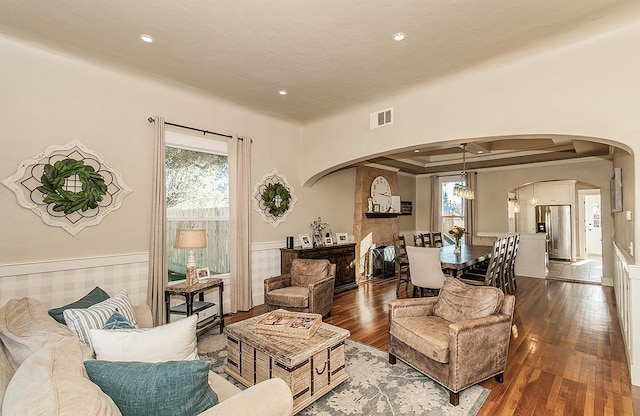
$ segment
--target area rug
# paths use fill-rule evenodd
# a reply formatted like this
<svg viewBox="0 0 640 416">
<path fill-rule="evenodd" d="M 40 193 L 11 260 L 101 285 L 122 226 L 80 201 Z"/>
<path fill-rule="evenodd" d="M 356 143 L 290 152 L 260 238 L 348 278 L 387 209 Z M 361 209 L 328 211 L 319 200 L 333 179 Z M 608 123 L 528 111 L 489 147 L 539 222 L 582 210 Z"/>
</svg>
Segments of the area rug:
<svg viewBox="0 0 640 416">
<path fill-rule="evenodd" d="M 441 386 L 399 360 L 395 365 L 388 364 L 388 352 L 348 339 L 345 344 L 346 370 L 350 378 L 297 414 L 311 416 L 376 415 L 430 415 L 435 416 L 446 415 L 459 416 L 476 415 L 491 391 L 477 384 L 461 392 L 459 406 L 449 405 L 449 393 Z M 212 370 L 232 382 L 241 389 L 246 388 L 224 372 L 226 357 L 226 337 L 220 334 L 205 334 L 198 339 L 198 347 L 200 358 L 211 362 Z"/>
</svg>

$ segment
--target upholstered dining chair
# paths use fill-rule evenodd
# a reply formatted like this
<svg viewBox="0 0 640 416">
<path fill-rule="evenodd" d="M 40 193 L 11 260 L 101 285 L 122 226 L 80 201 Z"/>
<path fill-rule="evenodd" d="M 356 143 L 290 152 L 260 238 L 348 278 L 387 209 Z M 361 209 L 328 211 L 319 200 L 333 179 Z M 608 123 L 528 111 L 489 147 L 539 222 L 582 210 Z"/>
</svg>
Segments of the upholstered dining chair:
<svg viewBox="0 0 640 416">
<path fill-rule="evenodd" d="M 416 247 L 408 246 L 406 249 L 409 262 L 410 276 L 414 297 L 418 291 L 420 296 L 424 296 L 424 291 L 427 290 L 436 294 L 438 293 L 444 282 L 447 277 L 442 271 L 440 259 L 440 248 Z"/>
<path fill-rule="evenodd" d="M 327 260 L 303 259 L 294 259 L 291 264 L 290 273 L 279 276 L 264 279 L 264 294 L 266 310 L 285 309 L 290 311 L 316 313 L 323 316 L 327 315 L 331 316 L 333 301 L 336 269 L 336 265 L 331 263 Z"/>
<path fill-rule="evenodd" d="M 395 365 L 397 357 L 446 388 L 449 392 L 451 405 L 459 405 L 459 393 L 466 388 L 492 377 L 502 384 L 507 358 L 515 300 L 514 295 L 506 295 L 496 287 L 470 286 L 454 278 L 447 278 L 438 296 L 432 297 L 394 300 L 389 303 L 389 340 L 388 344 L 389 362 Z"/>
</svg>

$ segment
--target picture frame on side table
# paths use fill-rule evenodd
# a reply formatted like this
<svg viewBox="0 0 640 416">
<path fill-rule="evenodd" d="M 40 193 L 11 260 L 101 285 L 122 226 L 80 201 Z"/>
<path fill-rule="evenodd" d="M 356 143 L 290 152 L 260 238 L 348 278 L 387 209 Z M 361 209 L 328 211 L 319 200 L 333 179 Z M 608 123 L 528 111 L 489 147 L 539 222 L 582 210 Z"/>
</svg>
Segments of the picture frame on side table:
<svg viewBox="0 0 640 416">
<path fill-rule="evenodd" d="M 349 240 L 348 233 L 336 233 L 337 244 L 348 244 L 349 242 Z"/>
<path fill-rule="evenodd" d="M 207 279 L 211 277 L 209 268 L 207 267 L 205 268 L 200 268 L 196 269 L 196 275 L 199 281 L 200 280 Z"/>
<path fill-rule="evenodd" d="M 331 236 L 328 236 L 324 238 L 324 245 L 326 246 L 330 246 L 334 244 L 333 240 Z"/>
<path fill-rule="evenodd" d="M 307 234 L 298 234 L 299 240 L 303 249 L 307 248 L 311 248 L 313 247 L 312 240 L 311 240 L 309 235 Z"/>
</svg>

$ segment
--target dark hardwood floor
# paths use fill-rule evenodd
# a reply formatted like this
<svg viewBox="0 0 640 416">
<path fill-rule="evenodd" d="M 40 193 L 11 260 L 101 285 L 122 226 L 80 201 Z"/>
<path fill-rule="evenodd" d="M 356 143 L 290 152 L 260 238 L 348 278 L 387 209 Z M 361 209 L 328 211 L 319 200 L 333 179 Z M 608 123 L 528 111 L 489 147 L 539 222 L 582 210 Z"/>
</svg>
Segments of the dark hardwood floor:
<svg viewBox="0 0 640 416">
<path fill-rule="evenodd" d="M 614 293 L 612 287 L 530 278 L 519 278 L 509 355 L 503 385 L 491 378 L 481 384 L 492 391 L 478 415 L 623 415 L 640 414 L 640 389 L 631 385 L 623 341 L 616 313 Z M 350 330 L 351 338 L 384 350 L 387 348 L 388 302 L 396 298 L 394 281 L 362 283 L 358 288 L 334 296 L 333 317 L 325 318 L 325 322 Z M 238 313 L 224 320 L 230 323 L 263 313 L 264 306 L 260 305 L 247 312 Z M 399 297 L 407 297 L 403 286 Z"/>
</svg>

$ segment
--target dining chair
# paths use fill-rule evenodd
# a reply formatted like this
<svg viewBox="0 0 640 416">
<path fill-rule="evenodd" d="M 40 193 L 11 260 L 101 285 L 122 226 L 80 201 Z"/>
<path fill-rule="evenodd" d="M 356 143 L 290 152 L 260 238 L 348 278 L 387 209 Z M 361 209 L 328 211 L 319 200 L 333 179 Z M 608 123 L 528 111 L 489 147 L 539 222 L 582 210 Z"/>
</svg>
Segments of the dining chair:
<svg viewBox="0 0 640 416">
<path fill-rule="evenodd" d="M 504 248 L 504 258 L 501 267 L 499 275 L 499 279 L 500 287 L 504 293 L 513 293 L 513 288 L 511 282 L 511 273 L 512 263 L 514 260 L 513 256 L 515 241 L 515 235 L 509 235 L 511 236 L 505 237 L 506 241 Z"/>
<path fill-rule="evenodd" d="M 433 232 L 431 233 L 432 245 L 434 247 L 443 247 L 443 245 L 442 232 Z"/>
<path fill-rule="evenodd" d="M 495 240 L 493 244 L 491 255 L 486 271 L 483 273 L 476 270 L 467 270 L 457 277 L 467 284 L 492 286 L 500 288 L 500 273 L 504 259 L 503 256 L 504 252 L 503 248 L 506 244 L 506 239 L 501 238 Z"/>
<path fill-rule="evenodd" d="M 512 255 L 512 259 L 509 272 L 510 284 L 512 288 L 512 293 L 516 292 L 517 287 L 516 278 L 515 267 L 515 263 L 517 255 L 519 244 L 520 238 L 520 234 L 516 234 L 514 240 L 514 246 Z"/>
<path fill-rule="evenodd" d="M 407 248 L 405 239 L 404 235 L 393 236 L 395 255 L 395 265 L 396 269 L 397 279 L 396 296 L 399 292 L 401 283 L 406 283 L 406 290 L 408 290 L 410 281 L 410 276 L 409 263 L 406 248 Z"/>
<path fill-rule="evenodd" d="M 429 231 L 422 233 L 422 238 L 424 246 L 425 247 L 433 247 L 431 233 L 432 232 Z"/>
<path fill-rule="evenodd" d="M 409 262 L 410 276 L 412 287 L 413 285 L 412 297 L 415 297 L 416 292 L 418 291 L 423 298 L 425 289 L 433 292 L 436 296 L 447 277 L 442 271 L 440 259 L 440 248 L 418 247 L 407 246 L 406 249 Z"/>
<path fill-rule="evenodd" d="M 414 246 L 419 247 L 424 247 L 424 243 L 423 234 L 419 233 L 415 234 L 413 234 L 414 244 Z"/>
</svg>

